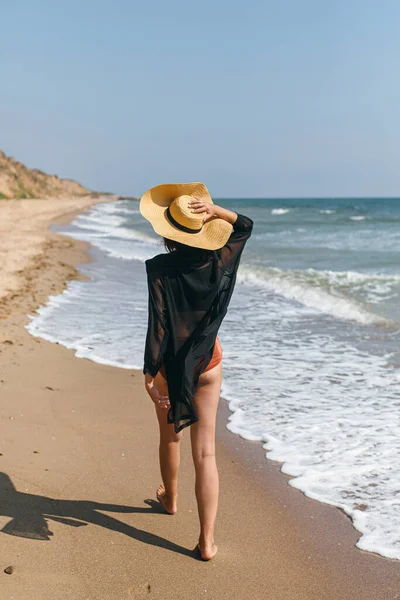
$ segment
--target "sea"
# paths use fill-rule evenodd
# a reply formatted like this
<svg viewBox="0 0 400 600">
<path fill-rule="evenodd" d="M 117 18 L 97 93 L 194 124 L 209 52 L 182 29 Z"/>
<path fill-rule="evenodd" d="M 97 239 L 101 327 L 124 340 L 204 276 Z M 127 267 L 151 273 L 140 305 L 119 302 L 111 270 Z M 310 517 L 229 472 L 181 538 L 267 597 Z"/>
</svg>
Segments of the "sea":
<svg viewBox="0 0 400 600">
<path fill-rule="evenodd" d="M 278 199 L 225 199 L 214 202 L 254 219 L 254 230 L 242 256 L 236 287 L 226 316 L 219 332 L 224 360 L 222 396 L 228 401 L 231 413 L 226 427 L 233 433 L 263 443 L 266 458 L 282 463 L 281 470 L 290 476 L 289 484 L 313 499 L 341 508 L 351 518 L 360 535 L 358 548 L 400 560 L 400 199 L 370 198 Z M 89 279 L 69 282 L 64 293 L 54 296 L 31 317 L 27 328 L 31 334 L 74 349 L 77 356 L 121 368 L 142 368 L 147 321 L 147 293 L 144 260 L 165 251 L 161 241 L 140 214 L 137 200 L 121 199 L 113 203 L 98 204 L 66 226 L 53 226 L 52 230 L 90 243 L 92 262 L 78 267 Z"/>
</svg>

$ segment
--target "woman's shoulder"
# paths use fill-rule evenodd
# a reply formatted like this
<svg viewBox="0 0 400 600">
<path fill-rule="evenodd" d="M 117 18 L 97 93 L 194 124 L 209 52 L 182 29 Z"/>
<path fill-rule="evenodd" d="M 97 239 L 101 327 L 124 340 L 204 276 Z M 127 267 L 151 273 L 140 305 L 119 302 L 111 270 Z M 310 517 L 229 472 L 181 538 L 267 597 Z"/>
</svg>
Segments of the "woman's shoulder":
<svg viewBox="0 0 400 600">
<path fill-rule="evenodd" d="M 171 265 L 171 253 L 161 253 L 145 261 L 146 269 L 147 273 L 155 273 L 157 274 L 164 270 Z"/>
</svg>

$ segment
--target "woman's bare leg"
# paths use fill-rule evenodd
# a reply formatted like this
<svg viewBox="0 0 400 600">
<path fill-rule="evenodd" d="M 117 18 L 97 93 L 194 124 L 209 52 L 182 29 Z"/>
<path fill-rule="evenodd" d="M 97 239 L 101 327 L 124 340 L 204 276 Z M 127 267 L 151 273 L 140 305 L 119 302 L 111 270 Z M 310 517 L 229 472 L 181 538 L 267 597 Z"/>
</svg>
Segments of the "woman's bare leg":
<svg viewBox="0 0 400 600">
<path fill-rule="evenodd" d="M 214 528 L 218 505 L 219 481 L 215 455 L 215 424 L 222 379 L 222 363 L 200 376 L 199 383 L 194 399 L 194 403 L 200 420 L 190 427 L 192 452 L 196 476 L 195 490 L 198 507 L 200 525 L 199 548 L 203 559 L 208 560 L 214 557 L 217 551 L 214 539 Z"/>
<path fill-rule="evenodd" d="M 178 474 L 180 462 L 180 444 L 182 432 L 175 434 L 173 424 L 167 424 L 167 415 L 168 409 L 156 406 L 156 412 L 159 424 L 160 433 L 159 454 L 160 468 L 163 485 L 160 485 L 156 492 L 157 498 L 168 514 L 174 514 L 177 510 L 177 498 Z M 165 379 L 159 374 L 155 378 L 154 385 L 162 395 L 168 395 L 168 389 Z"/>
</svg>

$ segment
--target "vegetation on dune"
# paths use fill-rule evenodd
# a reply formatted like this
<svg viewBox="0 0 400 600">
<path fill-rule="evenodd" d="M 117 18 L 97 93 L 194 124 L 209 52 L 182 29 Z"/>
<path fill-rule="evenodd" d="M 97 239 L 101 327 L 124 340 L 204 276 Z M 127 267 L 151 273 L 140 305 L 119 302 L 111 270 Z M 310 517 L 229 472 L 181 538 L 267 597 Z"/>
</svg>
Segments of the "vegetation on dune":
<svg viewBox="0 0 400 600">
<path fill-rule="evenodd" d="M 0 199 L 7 199 L 16 198 L 20 199 L 31 198 L 65 197 L 90 195 L 92 192 L 80 184 L 72 180 L 59 178 L 57 175 L 49 175 L 38 169 L 30 169 L 20 162 L 0 151 Z"/>
</svg>

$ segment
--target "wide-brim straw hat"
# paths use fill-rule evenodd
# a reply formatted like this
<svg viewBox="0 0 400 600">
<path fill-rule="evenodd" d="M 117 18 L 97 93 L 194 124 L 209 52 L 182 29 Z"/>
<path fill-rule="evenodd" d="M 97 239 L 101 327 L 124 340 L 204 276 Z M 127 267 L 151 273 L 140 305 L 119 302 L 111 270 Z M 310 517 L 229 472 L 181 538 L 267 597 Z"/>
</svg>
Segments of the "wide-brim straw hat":
<svg viewBox="0 0 400 600">
<path fill-rule="evenodd" d="M 156 233 L 166 238 L 194 247 L 215 250 L 224 246 L 229 238 L 232 231 L 232 225 L 221 218 L 212 217 L 204 223 L 203 220 L 206 213 L 193 213 L 188 204 L 192 199 L 199 199 L 214 204 L 206 186 L 199 182 L 178 184 L 163 184 L 155 186 L 143 194 L 140 201 L 140 212 L 151 224 Z"/>
</svg>

